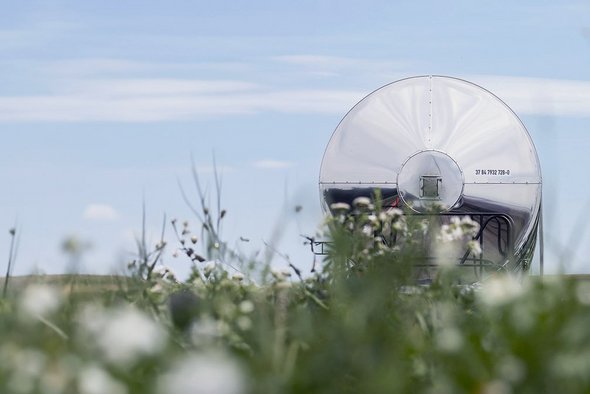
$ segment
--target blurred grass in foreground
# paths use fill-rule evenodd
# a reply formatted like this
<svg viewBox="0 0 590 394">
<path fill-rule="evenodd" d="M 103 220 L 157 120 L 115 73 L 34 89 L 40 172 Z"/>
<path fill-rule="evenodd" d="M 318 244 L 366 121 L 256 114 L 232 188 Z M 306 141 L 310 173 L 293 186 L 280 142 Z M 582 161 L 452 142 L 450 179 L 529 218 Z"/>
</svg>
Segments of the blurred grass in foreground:
<svg viewBox="0 0 590 394">
<path fill-rule="evenodd" d="M 8 294 L 0 303 L 0 393 L 159 393 L 163 394 L 206 393 L 532 393 L 547 392 L 590 393 L 590 276 L 517 277 L 493 274 L 475 286 L 457 285 L 459 273 L 454 265 L 441 264 L 429 286 L 417 286 L 413 265 L 425 257 L 417 238 L 428 231 L 441 231 L 432 226 L 412 221 L 399 212 L 375 215 L 368 207 L 352 217 L 343 212 L 326 220 L 325 235 L 332 243 L 327 257 L 314 273 L 303 276 L 294 263 L 290 269 L 275 269 L 245 258 L 228 248 L 218 233 L 225 213 L 208 211 L 203 204 L 202 222 L 196 235 L 189 223 L 170 222 L 178 237 L 178 254 L 192 266 L 192 276 L 181 283 L 159 259 L 166 246 L 161 240 L 154 246 L 138 241 L 138 258 L 130 262 L 128 276 L 36 276 L 11 278 Z M 403 243 L 389 246 L 374 237 L 374 229 L 403 232 Z M 469 242 L 460 237 L 449 242 Z M 206 236 L 212 226 L 215 235 Z"/>
</svg>

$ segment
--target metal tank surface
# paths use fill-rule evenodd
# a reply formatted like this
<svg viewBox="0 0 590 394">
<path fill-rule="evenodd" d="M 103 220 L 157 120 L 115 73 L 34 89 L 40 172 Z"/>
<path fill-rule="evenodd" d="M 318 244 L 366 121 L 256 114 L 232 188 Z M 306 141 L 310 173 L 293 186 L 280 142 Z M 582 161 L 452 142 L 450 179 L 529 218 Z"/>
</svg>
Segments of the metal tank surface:
<svg viewBox="0 0 590 394">
<path fill-rule="evenodd" d="M 474 281 L 489 271 L 526 272 L 530 266 L 536 241 L 541 209 L 541 169 L 534 145 L 524 125 L 510 108 L 496 96 L 479 86 L 461 79 L 439 76 L 422 76 L 404 79 L 384 86 L 365 97 L 347 113 L 335 130 L 326 148 L 321 166 L 319 184 L 323 208 L 328 213 L 332 203 L 345 202 L 349 204 L 358 196 L 373 197 L 375 189 L 380 189 L 384 207 L 399 207 L 415 215 L 430 215 L 434 205 L 436 217 L 443 223 L 454 216 L 469 216 L 480 224 L 480 232 L 476 237 L 483 251 L 480 256 L 459 253 L 457 263 L 475 273 Z M 424 267 L 435 267 L 426 260 Z"/>
</svg>

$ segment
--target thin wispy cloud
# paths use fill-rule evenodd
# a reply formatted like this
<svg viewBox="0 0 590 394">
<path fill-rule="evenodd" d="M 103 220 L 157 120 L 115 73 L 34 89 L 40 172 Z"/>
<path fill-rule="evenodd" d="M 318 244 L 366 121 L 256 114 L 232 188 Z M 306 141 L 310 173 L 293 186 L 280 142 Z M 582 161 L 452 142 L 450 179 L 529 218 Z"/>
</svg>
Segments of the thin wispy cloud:
<svg viewBox="0 0 590 394">
<path fill-rule="evenodd" d="M 83 218 L 87 220 L 96 221 L 112 221 L 117 220 L 119 216 L 117 212 L 111 205 L 105 204 L 94 203 L 88 205 L 85 209 L 83 213 Z"/>
<path fill-rule="evenodd" d="M 243 81 L 219 80 L 203 80 L 168 78 L 148 78 L 138 79 L 101 79 L 84 81 L 77 81 L 65 86 L 72 93 L 86 96 L 99 97 L 105 96 L 112 97 L 143 97 L 185 95 L 192 94 L 210 94 L 240 92 L 257 90 L 259 86 L 257 84 Z"/>
<path fill-rule="evenodd" d="M 84 26 L 78 21 L 73 21 L 57 20 L 54 18 L 40 18 L 35 20 L 31 19 L 23 23 L 14 23 L 18 28 L 8 28 L 0 29 L 0 50 L 27 49 L 33 49 L 37 48 L 41 49 L 63 34 L 70 34 L 77 29 Z M 9 10 L 6 15 L 11 15 Z M 20 18 L 15 17 L 16 21 Z"/>
<path fill-rule="evenodd" d="M 298 68 L 298 71 L 311 75 L 329 77 L 334 77 L 344 75 L 365 75 L 374 76 L 378 75 L 384 77 L 411 68 L 409 62 L 385 60 L 381 59 L 367 59 L 351 57 L 328 56 L 322 55 L 298 54 L 300 55 L 286 55 L 273 57 L 272 60 L 287 66 L 294 66 Z"/>
<path fill-rule="evenodd" d="M 294 162 L 280 160 L 268 159 L 259 160 L 252 163 L 252 167 L 259 169 L 283 169 L 290 168 L 294 166 Z"/>
<path fill-rule="evenodd" d="M 268 112 L 301 113 L 341 113 L 363 97 L 363 92 L 343 90 L 304 89 L 261 89 L 255 84 L 243 81 L 235 81 L 159 79 L 120 79 L 106 82 L 91 80 L 76 84 L 66 84 L 61 91 L 51 94 L 28 96 L 0 97 L 0 122 L 90 122 L 94 121 L 113 122 L 151 122 L 188 120 L 209 117 Z"/>
<path fill-rule="evenodd" d="M 479 84 L 492 92 L 503 100 L 518 114 L 561 116 L 579 116 L 586 117 L 590 116 L 590 81 L 531 78 L 503 76 L 480 75 L 466 77 L 471 81 Z"/>
<path fill-rule="evenodd" d="M 67 77 L 107 77 L 116 76 L 125 77 L 131 75 L 144 75 L 148 76 L 161 75 L 175 75 L 178 73 L 205 71 L 230 71 L 234 72 L 250 68 L 253 66 L 245 62 L 232 61 L 222 62 L 213 62 L 209 61 L 197 63 L 193 62 L 168 62 L 164 61 L 154 62 L 149 62 L 125 59 L 104 57 L 92 57 L 90 58 L 80 58 L 64 59 L 46 62 L 40 65 L 41 70 L 50 76 Z"/>
<path fill-rule="evenodd" d="M 321 66 L 336 67 L 356 65 L 366 63 L 366 61 L 359 59 L 348 57 L 327 56 L 319 55 L 311 55 L 303 54 L 301 55 L 288 55 L 273 57 L 276 61 L 303 66 Z"/>
<path fill-rule="evenodd" d="M 300 78 L 296 88 L 254 82 L 249 80 L 237 80 L 153 77 L 135 78 L 128 77 L 143 68 L 151 70 L 150 74 L 165 75 L 160 68 L 166 65 L 113 59 L 81 59 L 78 64 L 73 60 L 72 67 L 88 71 L 93 69 L 97 74 L 88 75 L 72 72 L 72 77 L 56 76 L 43 88 L 43 93 L 31 95 L 0 96 L 0 122 L 129 122 L 138 123 L 192 120 L 269 112 L 306 114 L 342 114 L 370 92 L 355 89 L 319 87 L 313 78 Z M 582 81 L 485 75 L 466 76 L 466 78 L 482 85 L 503 99 L 519 114 L 578 116 L 590 116 L 590 81 Z M 401 67 L 399 63 L 343 57 L 311 55 L 291 55 L 272 58 L 277 62 L 309 67 L 308 74 L 334 76 L 344 68 L 346 73 L 372 72 L 393 67 Z"/>
<path fill-rule="evenodd" d="M 59 76 L 80 76 L 107 75 L 136 72 L 154 71 L 159 69 L 156 64 L 124 59 L 108 58 L 85 58 L 81 59 L 67 59 L 48 62 L 43 65 L 44 71 Z"/>
<path fill-rule="evenodd" d="M 3 29 L 5 30 L 0 30 L 0 48 L 7 49 L 22 46 L 31 42 L 36 37 L 32 33 L 26 30 L 17 30 L 15 29 L 11 30 L 7 30 Z"/>
</svg>

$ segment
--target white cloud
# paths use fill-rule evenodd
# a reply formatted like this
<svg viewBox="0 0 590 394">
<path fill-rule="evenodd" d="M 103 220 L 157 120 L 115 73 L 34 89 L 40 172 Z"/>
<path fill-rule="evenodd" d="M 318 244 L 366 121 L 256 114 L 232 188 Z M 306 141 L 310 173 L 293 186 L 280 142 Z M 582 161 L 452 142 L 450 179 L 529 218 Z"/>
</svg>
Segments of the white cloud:
<svg viewBox="0 0 590 394">
<path fill-rule="evenodd" d="M 44 70 L 50 73 L 60 75 L 64 75 L 70 77 L 80 75 L 92 75 L 96 74 L 100 75 L 109 74 L 149 71 L 155 69 L 151 64 L 147 63 L 123 59 L 107 58 L 84 58 L 82 59 L 71 59 L 49 62 L 43 65 Z"/>
<path fill-rule="evenodd" d="M 0 48 L 4 50 L 17 48 L 29 46 L 37 42 L 38 40 L 37 36 L 29 31 L 25 30 L 18 30 L 0 30 Z"/>
<path fill-rule="evenodd" d="M 504 101 L 518 114 L 566 116 L 590 116 L 590 81 L 580 80 L 547 79 L 484 75 L 467 76 L 466 79 L 478 84 L 492 92 Z"/>
<path fill-rule="evenodd" d="M 274 88 L 240 80 L 210 80 L 167 78 L 87 78 L 65 81 L 49 94 L 9 96 L 0 96 L 0 122 L 144 122 L 181 121 L 215 117 L 269 112 L 343 114 L 369 92 L 348 89 L 296 88 Z M 590 116 L 590 81 L 527 78 L 485 75 L 474 75 L 466 78 L 494 92 L 519 114 L 534 114 L 564 116 Z M 358 60 L 334 57 L 301 55 L 284 57 L 284 61 L 325 64 L 349 64 Z M 314 73 L 331 72 L 314 69 Z M 114 68 L 127 66 L 114 64 Z M 108 61 L 104 66 L 109 67 Z"/>
<path fill-rule="evenodd" d="M 226 80 L 202 80 L 186 79 L 164 78 L 146 78 L 144 79 L 96 79 L 85 81 L 77 81 L 67 86 L 66 93 L 71 93 L 94 97 L 112 97 L 116 98 L 123 97 L 150 97 L 183 95 L 198 94 L 209 94 L 239 92 L 256 90 L 259 85 L 247 82 Z"/>
<path fill-rule="evenodd" d="M 371 77 L 388 78 L 392 75 L 398 74 L 402 70 L 410 69 L 411 65 L 407 62 L 375 59 L 368 59 L 349 57 L 301 54 L 299 55 L 289 55 L 273 57 L 272 60 L 288 65 L 296 66 L 298 70 L 304 74 L 321 77 L 350 76 L 366 75 Z"/>
<path fill-rule="evenodd" d="M 301 55 L 287 55 L 274 57 L 275 60 L 286 63 L 302 66 L 324 66 L 337 67 L 355 65 L 366 63 L 366 61 L 359 59 L 347 57 L 326 56 L 320 55 L 310 55 L 305 54 Z"/>
<path fill-rule="evenodd" d="M 204 70 L 227 71 L 236 72 L 251 68 L 253 65 L 243 62 L 232 61 L 224 62 L 207 62 L 193 63 L 189 62 L 185 63 L 181 62 L 151 62 L 137 61 L 119 58 L 99 57 L 92 57 L 88 58 L 76 58 L 45 62 L 41 64 L 39 70 L 45 72 L 50 77 L 59 77 L 64 78 L 97 76 L 111 76 L 118 75 L 123 76 L 136 75 L 173 75 L 179 72 L 198 72 Z M 2 36 L 0 31 L 0 40 Z"/>
<path fill-rule="evenodd" d="M 253 163 L 253 167 L 260 169 L 282 169 L 289 168 L 294 166 L 294 163 L 287 161 L 274 160 L 270 159 L 266 159 L 264 160 L 260 160 Z"/>
<path fill-rule="evenodd" d="M 267 111 L 299 113 L 342 113 L 364 96 L 363 92 L 343 90 L 300 89 L 292 90 L 264 90 L 249 82 L 215 80 L 211 81 L 167 79 L 121 79 L 104 81 L 91 80 L 77 84 L 68 84 L 65 90 L 49 95 L 23 96 L 0 96 L 0 122 L 84 122 L 88 121 L 125 122 L 149 122 L 187 120 L 205 117 L 258 113 Z"/>
<path fill-rule="evenodd" d="M 83 214 L 83 218 L 87 220 L 104 221 L 112 221 L 117 220 L 119 216 L 115 209 L 111 206 L 106 204 L 100 204 L 94 203 L 88 205 L 85 209 Z"/>
</svg>

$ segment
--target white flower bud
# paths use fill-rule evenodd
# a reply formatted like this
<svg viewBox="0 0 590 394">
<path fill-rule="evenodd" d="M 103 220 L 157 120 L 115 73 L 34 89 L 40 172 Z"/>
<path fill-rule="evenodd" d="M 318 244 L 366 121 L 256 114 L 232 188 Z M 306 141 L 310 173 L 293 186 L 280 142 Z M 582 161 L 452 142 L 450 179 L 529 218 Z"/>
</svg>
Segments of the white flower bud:
<svg viewBox="0 0 590 394">
<path fill-rule="evenodd" d="M 330 209 L 333 211 L 339 212 L 342 211 L 349 211 L 351 207 L 350 206 L 349 204 L 341 202 L 337 202 L 339 203 L 334 203 L 330 205 Z"/>
<path fill-rule="evenodd" d="M 371 201 L 368 197 L 360 196 L 362 197 L 358 197 L 353 200 L 353 205 L 358 208 L 369 208 L 371 205 Z"/>
<path fill-rule="evenodd" d="M 241 273 L 239 272 L 232 274 L 232 279 L 237 281 L 239 282 L 243 281 L 244 277 L 245 276 Z"/>
</svg>

